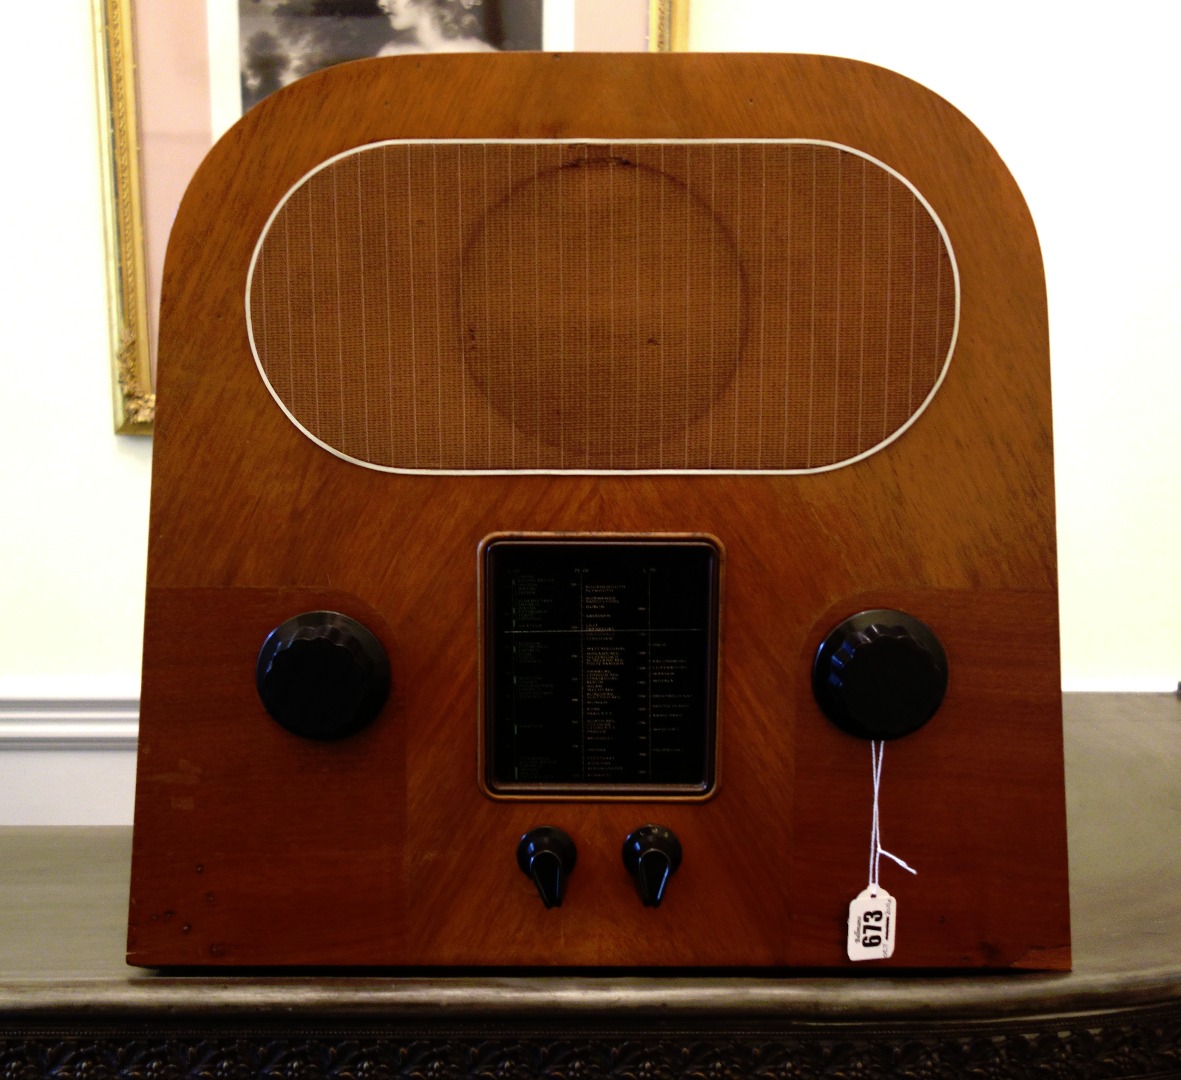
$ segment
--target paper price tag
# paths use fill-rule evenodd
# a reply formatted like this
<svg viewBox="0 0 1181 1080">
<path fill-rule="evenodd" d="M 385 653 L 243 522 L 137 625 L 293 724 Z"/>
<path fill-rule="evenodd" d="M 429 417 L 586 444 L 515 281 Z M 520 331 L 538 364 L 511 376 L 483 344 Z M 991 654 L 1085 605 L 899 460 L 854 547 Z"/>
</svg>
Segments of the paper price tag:
<svg viewBox="0 0 1181 1080">
<path fill-rule="evenodd" d="M 869 888 L 863 889 L 849 905 L 847 955 L 851 961 L 886 959 L 893 955 L 897 921 L 897 905 L 893 897 L 879 886 L 873 896 Z"/>
</svg>

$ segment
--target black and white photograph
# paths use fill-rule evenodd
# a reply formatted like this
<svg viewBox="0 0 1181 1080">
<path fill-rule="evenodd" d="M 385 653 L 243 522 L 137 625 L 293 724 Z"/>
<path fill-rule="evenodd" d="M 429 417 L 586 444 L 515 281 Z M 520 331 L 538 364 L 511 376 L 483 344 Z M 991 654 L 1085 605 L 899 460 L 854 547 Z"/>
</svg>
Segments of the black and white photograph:
<svg viewBox="0 0 1181 1080">
<path fill-rule="evenodd" d="M 377 56 L 435 52 L 541 50 L 543 0 L 238 0 L 238 33 L 241 79 L 241 108 L 243 112 L 273 92 L 307 74 L 338 63 Z"/>
</svg>

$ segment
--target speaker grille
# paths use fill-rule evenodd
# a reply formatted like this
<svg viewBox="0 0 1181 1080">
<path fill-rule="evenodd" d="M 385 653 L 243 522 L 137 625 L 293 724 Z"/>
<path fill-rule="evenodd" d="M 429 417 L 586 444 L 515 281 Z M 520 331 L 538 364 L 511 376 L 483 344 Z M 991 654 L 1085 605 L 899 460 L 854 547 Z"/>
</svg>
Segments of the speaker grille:
<svg viewBox="0 0 1181 1080">
<path fill-rule="evenodd" d="M 275 398 L 301 430 L 341 456 L 382 469 L 444 471 L 812 471 L 850 462 L 886 444 L 919 414 L 933 395 L 951 356 L 958 318 L 958 276 L 942 225 L 912 186 L 882 164 L 848 148 L 812 141 L 684 143 L 396 142 L 368 145 L 335 158 L 300 180 L 275 211 L 258 243 L 247 287 L 248 326 L 258 367 Z"/>
</svg>

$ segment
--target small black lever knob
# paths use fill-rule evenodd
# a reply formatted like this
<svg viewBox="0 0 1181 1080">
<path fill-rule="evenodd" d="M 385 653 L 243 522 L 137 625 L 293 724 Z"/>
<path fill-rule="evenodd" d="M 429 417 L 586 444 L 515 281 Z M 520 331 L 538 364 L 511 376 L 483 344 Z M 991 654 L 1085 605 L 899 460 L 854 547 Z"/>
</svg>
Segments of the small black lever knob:
<svg viewBox="0 0 1181 1080">
<path fill-rule="evenodd" d="M 624 865 L 632 876 L 640 899 L 645 907 L 658 907 L 662 900 L 669 880 L 679 867 L 682 857 L 681 845 L 674 832 L 662 826 L 649 824 L 634 830 L 625 840 L 622 851 Z"/>
<path fill-rule="evenodd" d="M 560 829 L 550 826 L 543 826 L 531 830 L 522 836 L 517 848 L 517 860 L 521 871 L 531 878 L 546 908 L 561 907 L 564 898 L 569 876 L 575 867 L 577 855 L 576 846 L 570 836 Z"/>
<path fill-rule="evenodd" d="M 287 620 L 269 633 L 258 654 L 255 673 L 256 687 L 264 707 L 279 724 L 296 735 L 319 740 L 339 739 L 362 729 L 376 717 L 387 698 L 390 687 L 390 666 L 383 646 L 368 628 L 346 615 L 327 611 L 310 611 Z"/>
<path fill-rule="evenodd" d="M 870 740 L 895 739 L 920 729 L 938 710 L 948 685 L 948 662 L 942 645 L 930 627 L 903 611 L 876 609 L 859 613 L 843 621 L 828 634 L 818 650 L 813 667 L 813 692 L 826 717 L 847 733 Z"/>
</svg>

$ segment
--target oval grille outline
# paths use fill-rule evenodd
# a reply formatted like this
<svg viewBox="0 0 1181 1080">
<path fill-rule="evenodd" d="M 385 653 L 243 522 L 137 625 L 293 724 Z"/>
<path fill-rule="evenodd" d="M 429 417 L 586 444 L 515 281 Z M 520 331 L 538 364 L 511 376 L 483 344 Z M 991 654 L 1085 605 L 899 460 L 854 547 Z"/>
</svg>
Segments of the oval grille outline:
<svg viewBox="0 0 1181 1080">
<path fill-rule="evenodd" d="M 273 211 L 254 251 L 247 282 L 247 327 L 257 367 L 272 396 L 303 434 L 339 457 L 382 471 L 448 473 L 812 473 L 849 465 L 889 445 L 914 423 L 937 392 L 954 352 L 959 318 L 960 276 L 945 228 L 915 186 L 878 160 L 844 145 L 814 140 L 514 141 L 385 141 L 345 151 L 303 176 Z M 605 307 L 640 347 L 660 353 L 645 384 L 671 406 L 676 423 L 650 436 L 638 405 L 629 426 L 592 445 L 608 418 L 633 408 L 630 387 L 620 395 L 613 363 L 578 360 L 576 334 L 589 340 L 595 305 L 585 302 L 582 321 L 527 363 L 518 363 L 513 314 L 490 308 L 489 293 L 527 297 L 556 272 L 528 259 L 543 244 L 566 252 L 578 297 L 609 280 Z M 483 342 L 514 375 L 495 379 L 525 402 L 520 417 L 480 386 L 476 331 L 501 326 Z M 593 175 L 610 196 L 585 197 L 585 239 L 564 223 L 581 209 L 542 193 L 542 177 L 574 190 Z M 683 285 L 685 298 L 671 320 L 699 320 L 678 342 L 645 321 L 644 310 L 666 310 Z M 707 363 L 734 370 L 691 408 L 678 405 Z M 504 206 L 517 224 L 463 271 Z M 572 369 L 571 387 L 588 395 L 580 416 L 577 394 L 553 394 L 552 358 Z M 626 177 L 661 176 L 648 200 L 626 194 Z M 587 434 L 567 459 L 560 433 L 581 423 Z M 536 328 L 521 333 L 532 344 L 546 325 L 546 305 L 532 301 Z M 523 199 L 540 209 L 534 229 L 521 228 Z M 736 265 L 719 274 L 719 255 L 732 240 Z M 636 242 L 619 256 L 627 234 L 613 215 L 635 226 Z M 680 201 L 713 220 L 693 225 L 694 213 L 672 214 Z M 665 276 L 659 290 L 643 274 L 654 266 Z M 607 330 L 601 338 L 618 352 L 620 334 Z M 668 247 L 684 226 L 684 251 Z M 482 283 L 470 279 L 481 261 L 487 270 Z M 714 301 L 701 317 L 702 295 Z"/>
</svg>

